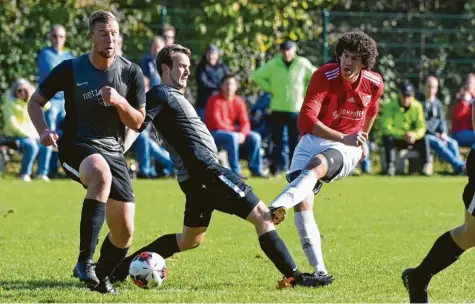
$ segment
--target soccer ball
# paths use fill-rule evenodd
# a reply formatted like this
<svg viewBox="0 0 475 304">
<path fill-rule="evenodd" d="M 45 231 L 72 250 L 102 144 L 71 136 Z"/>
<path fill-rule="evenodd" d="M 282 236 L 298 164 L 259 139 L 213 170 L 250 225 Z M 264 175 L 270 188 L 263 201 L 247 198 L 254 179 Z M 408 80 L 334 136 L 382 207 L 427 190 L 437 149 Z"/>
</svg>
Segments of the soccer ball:
<svg viewBox="0 0 475 304">
<path fill-rule="evenodd" d="M 159 254 L 152 252 L 142 252 L 132 260 L 129 269 L 129 274 L 133 283 L 139 287 L 144 289 L 148 289 L 156 287 L 162 285 L 165 280 L 167 276 L 167 269 L 165 261 Z"/>
</svg>

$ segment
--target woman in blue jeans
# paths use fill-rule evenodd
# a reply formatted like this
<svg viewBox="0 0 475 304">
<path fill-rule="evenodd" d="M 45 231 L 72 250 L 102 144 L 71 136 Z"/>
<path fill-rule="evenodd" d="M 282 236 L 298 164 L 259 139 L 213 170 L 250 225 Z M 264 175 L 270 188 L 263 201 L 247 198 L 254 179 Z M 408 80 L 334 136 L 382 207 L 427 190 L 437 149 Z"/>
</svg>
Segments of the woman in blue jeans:
<svg viewBox="0 0 475 304">
<path fill-rule="evenodd" d="M 27 108 L 27 103 L 35 88 L 25 79 L 20 78 L 12 86 L 9 96 L 4 101 L 2 105 L 2 109 L 4 124 L 3 134 L 6 136 L 11 137 L 19 141 L 21 151 L 23 155 L 22 163 L 20 173 L 20 178 L 24 181 L 28 182 L 31 181 L 32 169 L 34 162 L 39 150 L 39 136 L 30 119 Z"/>
</svg>

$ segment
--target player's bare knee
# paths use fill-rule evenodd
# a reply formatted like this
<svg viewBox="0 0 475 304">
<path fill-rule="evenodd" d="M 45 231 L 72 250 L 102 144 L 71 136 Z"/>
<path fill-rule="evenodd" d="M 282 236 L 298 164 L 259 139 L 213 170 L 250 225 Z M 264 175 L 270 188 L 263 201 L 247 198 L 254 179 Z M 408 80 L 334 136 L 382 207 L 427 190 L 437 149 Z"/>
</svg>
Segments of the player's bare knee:
<svg viewBox="0 0 475 304">
<path fill-rule="evenodd" d="M 326 159 L 323 155 L 319 154 L 318 154 L 311 159 L 307 165 L 306 169 L 308 170 L 312 170 L 318 178 L 323 178 L 321 177 L 325 176 L 328 171 L 328 164 Z"/>
</svg>

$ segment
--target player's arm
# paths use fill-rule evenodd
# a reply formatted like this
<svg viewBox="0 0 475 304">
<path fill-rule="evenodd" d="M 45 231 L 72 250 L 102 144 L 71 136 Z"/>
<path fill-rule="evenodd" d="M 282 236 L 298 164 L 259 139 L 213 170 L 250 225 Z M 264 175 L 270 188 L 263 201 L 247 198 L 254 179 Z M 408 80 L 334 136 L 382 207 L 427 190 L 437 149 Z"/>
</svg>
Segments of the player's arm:
<svg viewBox="0 0 475 304">
<path fill-rule="evenodd" d="M 130 129 L 137 131 L 141 126 L 145 117 L 145 93 L 144 78 L 142 72 L 135 64 L 131 69 L 129 90 L 125 99 L 113 88 L 109 87 L 103 87 L 101 92 L 103 98 L 106 102 L 115 106 L 118 112 L 121 122 Z"/>
<path fill-rule="evenodd" d="M 58 137 L 55 131 L 50 131 L 45 120 L 43 108 L 50 99 L 59 91 L 63 91 L 67 85 L 67 81 L 72 81 L 73 74 L 72 71 L 72 60 L 67 60 L 56 66 L 42 82 L 30 98 L 28 105 L 28 112 L 31 120 L 37 131 L 40 136 L 40 143 L 46 146 L 56 145 L 56 141 Z"/>
<path fill-rule="evenodd" d="M 137 138 L 139 136 L 140 132 L 136 132 L 135 130 L 127 128 L 125 133 L 124 144 L 124 154 L 128 151 L 133 144 Z"/>
<path fill-rule="evenodd" d="M 380 98 L 384 90 L 384 86 L 382 82 L 381 81 L 381 85 L 380 85 L 378 90 L 374 96 L 372 98 L 371 104 L 367 111 L 365 121 L 363 127 L 363 132 L 367 134 L 369 134 L 376 119 L 379 111 Z"/>
</svg>

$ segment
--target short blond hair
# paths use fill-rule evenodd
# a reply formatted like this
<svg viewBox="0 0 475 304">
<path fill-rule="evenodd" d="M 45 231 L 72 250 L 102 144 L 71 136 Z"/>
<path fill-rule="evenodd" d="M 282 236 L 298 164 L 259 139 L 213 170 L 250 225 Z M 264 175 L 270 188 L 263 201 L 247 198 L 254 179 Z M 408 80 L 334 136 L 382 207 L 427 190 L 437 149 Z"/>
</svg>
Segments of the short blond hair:
<svg viewBox="0 0 475 304">
<path fill-rule="evenodd" d="M 112 21 L 117 21 L 117 19 L 114 14 L 108 11 L 99 10 L 91 14 L 88 20 L 89 31 L 92 32 L 94 31 L 95 24 L 99 22 L 104 23 L 106 23 Z"/>
</svg>

